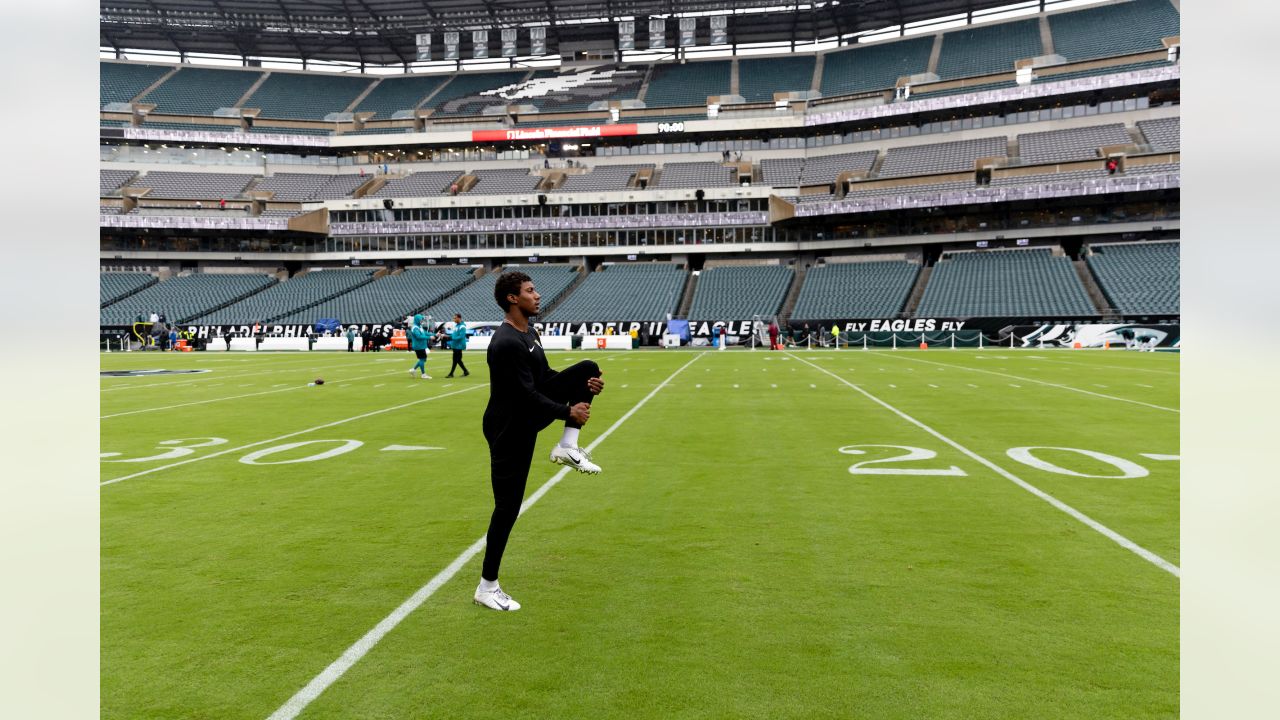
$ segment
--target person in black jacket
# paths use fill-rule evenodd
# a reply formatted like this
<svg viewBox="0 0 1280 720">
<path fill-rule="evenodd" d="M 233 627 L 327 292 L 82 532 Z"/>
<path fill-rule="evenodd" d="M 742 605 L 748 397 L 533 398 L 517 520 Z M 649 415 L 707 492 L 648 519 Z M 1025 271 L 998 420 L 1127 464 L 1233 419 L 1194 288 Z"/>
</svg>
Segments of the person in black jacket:
<svg viewBox="0 0 1280 720">
<path fill-rule="evenodd" d="M 538 432 L 558 420 L 566 422 L 561 440 L 550 454 L 550 461 L 593 475 L 602 471 L 578 444 L 580 428 L 589 421 L 592 398 L 605 388 L 597 363 L 585 360 L 559 372 L 551 370 L 530 319 L 540 311 L 540 297 L 529 277 L 520 271 L 501 274 L 495 285 L 495 299 L 507 315 L 494 333 L 487 351 L 491 393 L 483 418 L 483 431 L 490 450 L 492 487 L 495 505 L 488 528 L 481 580 L 474 597 L 476 603 L 495 610 L 513 611 L 521 606 L 498 586 L 498 571 L 510 532 L 519 514 Z"/>
</svg>

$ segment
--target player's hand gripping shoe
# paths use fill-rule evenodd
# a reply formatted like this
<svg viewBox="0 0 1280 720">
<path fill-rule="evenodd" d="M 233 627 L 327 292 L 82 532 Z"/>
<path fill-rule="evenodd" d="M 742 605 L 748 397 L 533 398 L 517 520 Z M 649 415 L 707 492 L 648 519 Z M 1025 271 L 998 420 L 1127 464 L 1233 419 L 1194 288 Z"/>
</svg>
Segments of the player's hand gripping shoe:
<svg viewBox="0 0 1280 720">
<path fill-rule="evenodd" d="M 474 602 L 484 607 L 500 611 L 515 611 L 520 609 L 521 605 L 499 588 L 489 591 L 485 591 L 478 589 L 474 596 Z"/>
<path fill-rule="evenodd" d="M 601 472 L 601 468 L 592 462 L 588 453 L 580 447 L 568 447 L 557 445 L 552 451 L 549 458 L 551 462 L 567 466 L 584 473 L 597 474 Z"/>
</svg>

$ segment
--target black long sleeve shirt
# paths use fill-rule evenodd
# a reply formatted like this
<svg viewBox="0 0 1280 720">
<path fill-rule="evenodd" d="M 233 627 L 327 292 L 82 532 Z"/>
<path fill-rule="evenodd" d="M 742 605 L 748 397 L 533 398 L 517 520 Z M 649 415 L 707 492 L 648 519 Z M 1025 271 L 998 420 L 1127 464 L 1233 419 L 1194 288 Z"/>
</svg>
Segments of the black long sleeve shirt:
<svg viewBox="0 0 1280 720">
<path fill-rule="evenodd" d="M 536 331 L 531 325 L 524 334 L 504 321 L 494 333 L 487 351 L 487 362 L 490 372 L 490 397 L 485 413 L 485 424 L 493 422 L 506 425 L 512 421 L 530 425 L 539 425 L 552 419 L 566 420 L 570 418 L 569 405 L 554 400 L 539 392 L 538 387 L 556 373 L 550 368 Z"/>
</svg>

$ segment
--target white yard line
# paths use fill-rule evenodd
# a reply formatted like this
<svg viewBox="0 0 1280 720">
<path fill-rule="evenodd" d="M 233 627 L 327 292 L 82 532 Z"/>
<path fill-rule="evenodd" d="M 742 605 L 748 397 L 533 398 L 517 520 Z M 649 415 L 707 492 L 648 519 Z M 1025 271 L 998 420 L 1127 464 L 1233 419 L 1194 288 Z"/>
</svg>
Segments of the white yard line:
<svg viewBox="0 0 1280 720">
<path fill-rule="evenodd" d="M 1179 409 L 1166 407 L 1140 401 L 1095 392 L 1062 384 L 1031 378 L 988 370 L 947 363 L 940 363 L 922 359 L 902 356 L 896 356 L 905 361 L 924 363 L 982 373 L 1039 384 L 1106 399 L 1138 405 L 1169 412 L 1180 413 Z"/>
<path fill-rule="evenodd" d="M 209 459 L 227 454 L 294 437 L 300 435 L 393 411 L 478 389 L 483 386 L 477 385 L 365 413 L 298 431 L 204 455 L 152 468 L 117 478 L 100 482 L 100 486 L 110 485 L 167 469 Z"/>
<path fill-rule="evenodd" d="M 100 420 L 104 419 L 172 409 L 257 396 L 294 390 L 309 387 L 305 384 L 275 389 L 238 395 L 222 397 L 158 407 L 111 414 L 100 416 Z M 347 382 L 396 374 L 394 370 L 390 373 L 384 373 L 353 378 L 342 380 Z"/>
<path fill-rule="evenodd" d="M 931 435 L 1024 489 L 1147 561 L 1180 579 L 1180 568 L 1152 552 L 1144 548 L 1079 511 L 1018 477 L 1001 467 L 904 412 L 896 408 L 842 377 L 808 361 L 800 360 L 833 377 L 862 395 Z"/>
<path fill-rule="evenodd" d="M 1090 363 L 1083 363 L 1047 358 L 1043 358 L 1047 362 L 1089 368 L 1103 368 L 1133 371 L 1177 376 L 1181 374 L 1176 371 L 1170 371 L 1139 367 L 1134 367 L 1094 364 Z"/>
<path fill-rule="evenodd" d="M 485 539 L 483 535 L 350 647 L 270 716 L 267 720 L 292 720 L 366 654 L 385 636 L 450 580 L 485 547 Z M 674 372 L 616 421 L 585 449 L 589 452 L 598 446 L 681 372 L 703 356 L 698 354 Z M 563 478 L 570 469 L 565 466 L 521 504 L 520 512 L 521 516 Z"/>
</svg>

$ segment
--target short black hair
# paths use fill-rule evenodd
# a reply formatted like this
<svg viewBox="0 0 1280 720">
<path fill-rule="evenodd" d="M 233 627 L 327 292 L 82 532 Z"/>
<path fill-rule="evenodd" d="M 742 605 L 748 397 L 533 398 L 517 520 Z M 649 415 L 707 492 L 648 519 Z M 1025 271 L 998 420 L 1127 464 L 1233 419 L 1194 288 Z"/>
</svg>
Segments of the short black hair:
<svg viewBox="0 0 1280 720">
<path fill-rule="evenodd" d="M 495 283 L 495 299 L 504 312 L 508 310 L 511 304 L 507 299 L 507 295 L 519 295 L 523 284 L 532 280 L 526 273 L 516 271 L 502 273 Z"/>
<path fill-rule="evenodd" d="M 454 317 L 458 319 L 461 319 L 462 317 L 463 316 L 459 313 L 455 313 Z"/>
</svg>

